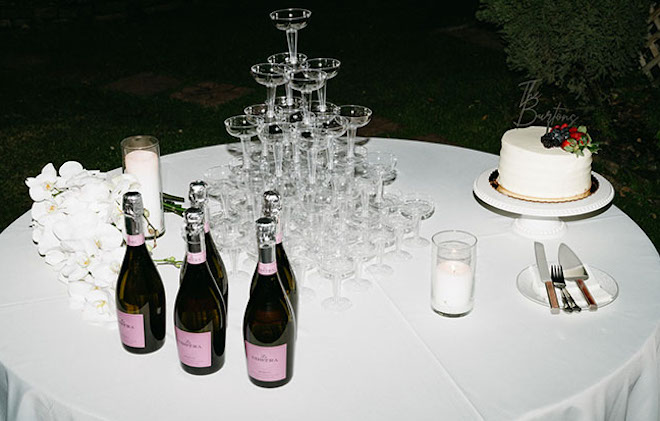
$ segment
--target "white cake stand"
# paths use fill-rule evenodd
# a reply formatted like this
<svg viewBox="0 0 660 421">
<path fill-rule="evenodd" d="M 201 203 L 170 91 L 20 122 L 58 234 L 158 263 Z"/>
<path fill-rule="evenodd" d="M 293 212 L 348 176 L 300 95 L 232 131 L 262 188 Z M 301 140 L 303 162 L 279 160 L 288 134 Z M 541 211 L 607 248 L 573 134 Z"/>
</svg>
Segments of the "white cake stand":
<svg viewBox="0 0 660 421">
<path fill-rule="evenodd" d="M 514 232 L 526 237 L 536 239 L 543 239 L 561 237 L 566 231 L 566 223 L 559 218 L 564 217 L 582 215 L 599 210 L 611 202 L 614 196 L 614 188 L 606 179 L 597 173 L 592 172 L 592 176 L 596 181 L 598 186 L 592 194 L 582 199 L 568 202 L 550 203 L 532 202 L 514 198 L 501 193 L 492 186 L 489 179 L 498 168 L 493 168 L 482 173 L 474 182 L 473 189 L 476 196 L 487 204 L 498 209 L 521 215 L 514 220 L 513 225 Z"/>
</svg>

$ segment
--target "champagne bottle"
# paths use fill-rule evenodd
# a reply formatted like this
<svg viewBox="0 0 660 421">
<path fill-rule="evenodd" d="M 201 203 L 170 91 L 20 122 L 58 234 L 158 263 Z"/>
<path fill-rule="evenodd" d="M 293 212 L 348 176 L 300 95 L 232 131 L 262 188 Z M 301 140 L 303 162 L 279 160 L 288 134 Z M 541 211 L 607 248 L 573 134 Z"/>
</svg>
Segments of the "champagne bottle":
<svg viewBox="0 0 660 421">
<path fill-rule="evenodd" d="M 298 289 L 296 279 L 282 242 L 281 214 L 282 208 L 280 195 L 277 191 L 271 190 L 265 192 L 263 196 L 264 203 L 263 204 L 264 216 L 272 218 L 276 224 L 276 257 L 278 274 L 285 290 L 290 301 L 296 317 L 298 316 Z"/>
<path fill-rule="evenodd" d="M 190 182 L 189 191 L 189 198 L 191 206 L 202 210 L 204 215 L 204 236 L 208 265 L 214 280 L 222 294 L 226 308 L 228 309 L 228 283 L 227 274 L 224 263 L 221 257 L 210 232 L 210 215 L 208 203 L 207 183 L 200 180 Z M 185 272 L 185 268 L 181 271 L 182 277 Z"/>
<path fill-rule="evenodd" d="M 189 208 L 184 214 L 185 223 L 186 257 L 187 266 L 175 301 L 174 318 L 176 342 L 182 368 L 188 373 L 198 375 L 210 374 L 217 371 L 223 366 L 225 358 L 226 318 L 226 308 L 220 291 L 213 278 L 206 259 L 203 225 L 203 211 L 197 208 Z"/>
<path fill-rule="evenodd" d="M 292 379 L 296 331 L 295 316 L 289 300 L 279 279 L 276 260 L 275 243 L 276 222 L 271 218 L 264 217 L 257 220 L 257 237 L 259 258 L 255 275 L 255 285 L 251 293 L 245 312 L 243 326 L 244 340 L 249 380 L 256 385 L 269 388 L 282 386 Z"/>
<path fill-rule="evenodd" d="M 143 226 L 143 206 L 141 194 L 137 192 L 129 192 L 123 195 L 123 207 L 126 236 L 126 251 L 116 286 L 116 300 L 117 316 L 121 341 L 124 348 L 131 353 L 142 354 L 154 352 L 163 346 L 165 339 L 166 306 L 165 291 L 159 274 L 146 247 Z"/>
</svg>

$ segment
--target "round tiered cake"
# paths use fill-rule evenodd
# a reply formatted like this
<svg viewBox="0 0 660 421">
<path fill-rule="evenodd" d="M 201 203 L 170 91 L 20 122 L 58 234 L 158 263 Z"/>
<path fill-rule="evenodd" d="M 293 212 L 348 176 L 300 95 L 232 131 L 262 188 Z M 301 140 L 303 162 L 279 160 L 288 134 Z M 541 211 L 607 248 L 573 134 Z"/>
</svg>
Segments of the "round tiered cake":
<svg viewBox="0 0 660 421">
<path fill-rule="evenodd" d="M 562 147 L 545 147 L 540 138 L 546 134 L 546 127 L 531 126 L 531 127 L 509 130 L 503 135 L 498 170 L 498 190 L 505 194 L 524 200 L 543 202 L 558 202 L 575 200 L 588 196 L 591 188 L 591 175 L 592 153 L 588 148 L 581 149 L 581 153 L 572 153 Z"/>
</svg>

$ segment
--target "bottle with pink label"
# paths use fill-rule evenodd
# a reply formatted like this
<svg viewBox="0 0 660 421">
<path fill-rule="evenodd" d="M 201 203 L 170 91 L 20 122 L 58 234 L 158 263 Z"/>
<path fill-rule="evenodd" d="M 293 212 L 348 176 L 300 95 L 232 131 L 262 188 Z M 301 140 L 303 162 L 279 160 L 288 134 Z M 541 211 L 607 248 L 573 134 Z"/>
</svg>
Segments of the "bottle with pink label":
<svg viewBox="0 0 660 421">
<path fill-rule="evenodd" d="M 131 353 L 144 354 L 159 350 L 163 345 L 165 340 L 166 308 L 165 291 L 160 276 L 145 244 L 142 196 L 137 192 L 129 192 L 123 195 L 123 207 L 126 235 L 126 252 L 116 286 L 116 303 L 118 324 L 121 342 L 124 348 Z"/>
<path fill-rule="evenodd" d="M 281 219 L 282 209 L 281 196 L 276 190 L 268 190 L 263 195 L 263 208 L 264 216 L 274 219 L 276 226 L 276 244 L 275 248 L 278 274 L 289 299 L 296 318 L 298 317 L 298 288 L 295 275 L 283 245 L 282 223 Z"/>
<path fill-rule="evenodd" d="M 175 302 L 174 316 L 175 334 L 180 362 L 183 369 L 190 374 L 204 375 L 216 372 L 224 365 L 226 333 L 226 307 L 222 294 L 211 273 L 207 259 L 204 235 L 204 214 L 201 209 L 192 207 L 184 212 L 186 247 L 186 266 Z"/>
<path fill-rule="evenodd" d="M 258 386 L 270 388 L 285 385 L 291 380 L 293 373 L 296 327 L 294 312 L 278 274 L 276 256 L 276 222 L 271 218 L 265 217 L 257 220 L 256 227 L 259 258 L 255 275 L 255 280 L 245 312 L 243 328 L 247 368 L 250 381 Z"/>
<path fill-rule="evenodd" d="M 207 183 L 201 180 L 195 180 L 189 184 L 189 198 L 191 206 L 202 210 L 204 214 L 204 236 L 207 260 L 212 275 L 222 294 L 227 309 L 229 308 L 228 295 L 228 285 L 227 272 L 223 261 L 212 237 L 210 230 L 210 214 L 208 202 L 208 187 Z M 181 280 L 185 272 L 186 263 L 185 260 L 181 273 Z"/>
</svg>

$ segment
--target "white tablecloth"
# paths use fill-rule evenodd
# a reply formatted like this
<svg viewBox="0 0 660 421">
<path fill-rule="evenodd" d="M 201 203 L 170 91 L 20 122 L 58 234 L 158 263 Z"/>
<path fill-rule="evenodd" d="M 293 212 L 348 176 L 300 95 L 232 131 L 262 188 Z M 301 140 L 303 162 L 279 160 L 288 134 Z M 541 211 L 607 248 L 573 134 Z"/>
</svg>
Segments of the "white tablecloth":
<svg viewBox="0 0 660 421">
<path fill-rule="evenodd" d="M 658 419 L 660 394 L 660 287 L 660 259 L 652 243 L 634 222 L 614 206 L 587 218 L 571 218 L 565 237 L 544 242 L 551 261 L 561 241 L 570 244 L 587 263 L 610 274 L 619 283 L 620 295 L 613 303 L 595 312 L 555 315 L 522 296 L 516 288 L 516 275 L 534 261 L 533 241 L 512 233 L 512 217 L 484 206 L 474 198 L 471 185 L 480 173 L 497 165 L 497 156 L 460 148 L 402 140 L 371 139 L 367 148 L 394 152 L 398 157 L 399 176 L 390 189 L 427 192 L 436 200 L 436 214 L 422 224 L 422 234 L 428 237 L 442 229 L 465 229 L 478 237 L 476 306 L 465 318 L 451 319 L 438 316 L 430 309 L 430 249 L 415 251 L 413 261 L 395 266 L 395 275 L 367 293 L 349 295 L 355 304 L 350 311 L 338 315 L 322 310 L 319 300 L 331 294 L 329 282 L 310 276 L 309 285 L 317 290 L 318 300 L 301 305 L 294 378 L 287 386 L 269 391 L 252 385 L 247 378 L 241 332 L 242 316 L 247 299 L 247 283 L 231 283 L 226 365 L 218 374 L 202 377 L 187 375 L 179 366 L 170 319 L 165 347 L 152 355 L 136 356 L 122 350 L 117 331 L 90 325 L 69 304 L 66 290 L 30 243 L 29 214 L 23 215 L 0 235 L 0 407 L 0 420 L 38 420 L 257 419 L 374 420 L 479 419 L 498 420 L 525 419 Z M 201 177 L 206 168 L 229 160 L 225 147 L 217 146 L 162 157 L 165 191 L 184 196 L 190 180 Z M 179 234 L 181 219 L 168 213 L 166 221 L 168 232 L 159 243 L 155 257 L 182 256 L 184 246 Z M 170 313 L 178 286 L 178 271 L 172 267 L 161 267 Z"/>
</svg>

